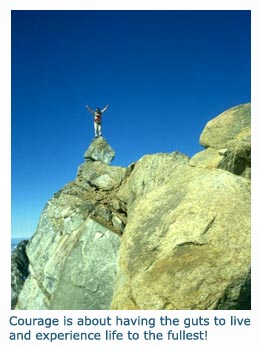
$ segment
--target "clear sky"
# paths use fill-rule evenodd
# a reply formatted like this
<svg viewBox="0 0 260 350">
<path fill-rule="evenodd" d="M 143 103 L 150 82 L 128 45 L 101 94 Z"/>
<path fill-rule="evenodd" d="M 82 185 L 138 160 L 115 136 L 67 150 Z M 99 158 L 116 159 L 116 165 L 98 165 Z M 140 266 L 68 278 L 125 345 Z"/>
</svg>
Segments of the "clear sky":
<svg viewBox="0 0 260 350">
<path fill-rule="evenodd" d="M 149 10 L 141 11 L 12 11 L 12 236 L 29 237 L 35 232 L 38 220 L 44 206 L 54 193 L 76 177 L 77 168 L 84 161 L 83 154 L 94 137 L 92 117 L 84 106 L 88 103 L 93 109 L 110 104 L 103 118 L 103 135 L 117 153 L 112 165 L 128 166 L 146 154 L 179 151 L 190 156 L 200 151 L 199 137 L 207 121 L 229 108 L 242 103 L 251 102 L 250 62 L 250 11 L 198 11 L 153 11 Z"/>
</svg>

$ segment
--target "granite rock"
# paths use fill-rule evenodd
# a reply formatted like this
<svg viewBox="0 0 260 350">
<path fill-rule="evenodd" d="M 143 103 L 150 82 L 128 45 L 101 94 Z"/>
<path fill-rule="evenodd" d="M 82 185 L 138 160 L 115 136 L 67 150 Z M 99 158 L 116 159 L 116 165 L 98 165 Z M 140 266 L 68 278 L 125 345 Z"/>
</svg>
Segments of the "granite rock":
<svg viewBox="0 0 260 350">
<path fill-rule="evenodd" d="M 41 215 L 36 232 L 26 246 L 26 253 L 29 263 L 29 275 L 13 300 L 16 310 L 73 309 L 141 309 L 170 310 L 250 309 L 250 160 L 250 103 L 234 107 L 208 122 L 201 135 L 200 142 L 206 149 L 190 158 L 180 152 L 146 155 L 126 168 L 109 165 L 116 154 L 104 138 L 96 138 L 85 153 L 85 162 L 79 166 L 76 178 L 53 195 L 46 205 Z"/>
</svg>

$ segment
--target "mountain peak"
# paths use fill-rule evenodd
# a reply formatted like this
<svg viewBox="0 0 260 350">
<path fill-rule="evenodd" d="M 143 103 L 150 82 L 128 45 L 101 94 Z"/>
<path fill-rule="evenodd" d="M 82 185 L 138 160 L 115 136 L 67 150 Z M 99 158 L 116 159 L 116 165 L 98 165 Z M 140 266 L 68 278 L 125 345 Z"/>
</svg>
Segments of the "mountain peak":
<svg viewBox="0 0 260 350">
<path fill-rule="evenodd" d="M 130 310 L 242 310 L 251 308 L 250 266 L 251 262 L 250 177 L 251 162 L 250 121 L 250 103 L 229 109 L 207 123 L 200 138 L 201 142 L 206 148 L 191 158 L 179 152 L 150 154 L 145 155 L 127 168 L 109 165 L 116 154 L 103 136 L 93 140 L 85 153 L 85 162 L 79 166 L 76 178 L 66 185 L 49 200 L 41 215 L 37 230 L 26 246 L 26 252 L 30 273 L 27 278 L 19 261 L 12 259 L 13 269 L 12 278 L 13 308 L 17 310 L 99 310 L 103 309 Z M 22 277 L 16 282 L 20 272 Z"/>
<path fill-rule="evenodd" d="M 86 151 L 84 155 L 85 160 L 88 161 L 88 160 L 95 161 L 100 161 L 106 164 L 110 164 L 111 163 L 115 156 L 115 152 L 106 140 L 105 138 L 101 137 L 96 137 L 92 142 Z"/>
</svg>

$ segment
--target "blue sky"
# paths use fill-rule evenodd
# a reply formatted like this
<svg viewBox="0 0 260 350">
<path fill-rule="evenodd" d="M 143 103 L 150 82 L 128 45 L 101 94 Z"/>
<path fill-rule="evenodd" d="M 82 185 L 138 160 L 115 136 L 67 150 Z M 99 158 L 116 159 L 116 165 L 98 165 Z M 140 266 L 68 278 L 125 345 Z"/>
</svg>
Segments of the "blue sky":
<svg viewBox="0 0 260 350">
<path fill-rule="evenodd" d="M 250 11 L 236 10 L 150 11 L 118 11 L 21 11 L 12 11 L 12 187 L 12 236 L 29 237 L 34 233 L 41 212 L 48 199 L 67 183 L 75 178 L 78 166 L 84 161 L 83 155 L 93 138 L 93 119 L 84 106 L 88 104 L 93 108 L 110 105 L 103 119 L 103 135 L 117 153 L 112 165 L 127 166 L 146 154 L 179 151 L 191 156 L 202 149 L 199 143 L 199 137 L 207 121 L 229 108 L 251 100 L 250 62 Z"/>
</svg>

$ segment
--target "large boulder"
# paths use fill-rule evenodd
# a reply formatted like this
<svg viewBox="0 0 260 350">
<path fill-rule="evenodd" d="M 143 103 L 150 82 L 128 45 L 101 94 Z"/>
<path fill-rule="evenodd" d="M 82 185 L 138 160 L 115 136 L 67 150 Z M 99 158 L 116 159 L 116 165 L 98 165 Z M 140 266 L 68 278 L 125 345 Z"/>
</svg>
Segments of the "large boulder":
<svg viewBox="0 0 260 350">
<path fill-rule="evenodd" d="M 200 143 L 205 147 L 211 147 L 219 149 L 223 148 L 246 149 L 251 149 L 251 142 L 250 138 L 251 132 L 251 104 L 247 103 L 233 107 L 222 113 L 208 122 L 205 127 L 200 137 Z"/>
<path fill-rule="evenodd" d="M 120 252 L 120 268 L 116 283 L 112 305 L 112 309 L 233 309 L 250 307 L 249 287 L 250 279 L 250 190 L 248 181 L 225 171 L 216 169 L 211 170 L 190 166 L 184 158 L 176 154 L 166 155 L 145 156 L 137 163 L 126 186 L 132 183 L 132 192 L 128 199 L 131 210 L 128 216 L 128 221 L 122 237 Z M 168 167 L 160 168 L 168 157 Z M 150 172 L 150 181 L 146 183 L 145 180 Z M 122 188 L 123 198 L 127 199 L 125 193 Z M 157 169 L 154 174 L 152 169 Z"/>
<path fill-rule="evenodd" d="M 251 170 L 251 104 L 249 103 L 233 107 L 208 122 L 203 131 L 200 137 L 200 142 L 202 146 L 206 147 L 206 150 L 200 152 L 193 156 L 190 161 L 190 166 L 197 166 L 210 169 L 215 168 L 219 168 L 244 177 L 250 180 Z"/>
<path fill-rule="evenodd" d="M 100 161 L 96 161 L 94 162 L 86 162 L 81 165 L 78 169 L 78 174 L 76 179 L 76 183 L 86 188 L 90 188 L 91 187 L 97 190 L 102 190 L 109 191 L 118 188 L 121 184 L 126 174 L 126 169 L 121 167 L 114 166 L 110 166 Z"/>
<path fill-rule="evenodd" d="M 179 152 L 175 152 L 170 154 L 165 153 L 161 153 L 153 155 L 146 155 L 140 159 L 137 163 L 131 165 L 129 173 L 132 176 L 128 176 L 120 188 L 117 194 L 120 199 L 128 205 L 128 215 L 131 215 L 131 205 L 137 198 L 141 198 L 151 191 L 159 189 L 164 182 L 171 178 L 174 171 L 178 170 L 183 171 L 187 166 L 189 162 L 189 157 Z"/>
</svg>

